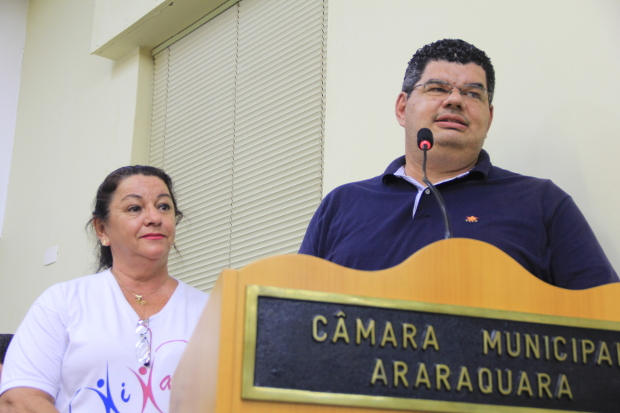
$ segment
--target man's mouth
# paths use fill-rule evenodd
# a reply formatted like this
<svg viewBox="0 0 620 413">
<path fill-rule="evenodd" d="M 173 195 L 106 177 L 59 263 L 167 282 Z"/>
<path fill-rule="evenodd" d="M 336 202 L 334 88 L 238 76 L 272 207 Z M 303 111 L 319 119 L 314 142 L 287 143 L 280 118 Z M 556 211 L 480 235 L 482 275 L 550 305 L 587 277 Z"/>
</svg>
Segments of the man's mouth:
<svg viewBox="0 0 620 413">
<path fill-rule="evenodd" d="M 465 129 L 467 126 L 467 122 L 463 117 L 456 115 L 447 114 L 438 117 L 434 122 L 437 123 L 441 126 L 446 128 Z"/>
</svg>

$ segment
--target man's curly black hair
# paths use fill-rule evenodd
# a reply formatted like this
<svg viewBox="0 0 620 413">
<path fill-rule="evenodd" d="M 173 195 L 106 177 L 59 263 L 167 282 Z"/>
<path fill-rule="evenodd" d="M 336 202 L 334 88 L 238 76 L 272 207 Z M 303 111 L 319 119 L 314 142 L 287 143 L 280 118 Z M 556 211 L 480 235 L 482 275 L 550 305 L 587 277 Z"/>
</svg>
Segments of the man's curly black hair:
<svg viewBox="0 0 620 413">
<path fill-rule="evenodd" d="M 489 57 L 481 50 L 471 44 L 459 39 L 443 39 L 427 45 L 417 50 L 409 62 L 404 79 L 402 89 L 409 96 L 414 87 L 421 77 L 429 61 L 445 61 L 463 64 L 474 63 L 482 67 L 486 73 L 487 87 L 489 94 L 489 103 L 491 103 L 495 84 L 495 73 Z"/>
</svg>

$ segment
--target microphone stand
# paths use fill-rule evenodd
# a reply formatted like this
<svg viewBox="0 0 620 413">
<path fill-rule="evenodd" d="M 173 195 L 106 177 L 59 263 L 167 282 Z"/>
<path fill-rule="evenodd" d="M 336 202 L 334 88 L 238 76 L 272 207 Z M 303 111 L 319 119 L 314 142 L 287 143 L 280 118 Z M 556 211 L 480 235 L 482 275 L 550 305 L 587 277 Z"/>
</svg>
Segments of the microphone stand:
<svg viewBox="0 0 620 413">
<path fill-rule="evenodd" d="M 428 180 L 427 176 L 426 167 L 428 146 L 423 144 L 423 151 L 424 155 L 423 162 L 423 181 L 431 191 L 436 199 L 439 205 L 442 212 L 443 217 L 446 230 L 445 233 L 445 239 L 453 238 L 453 234 L 450 222 L 444 200 L 439 192 L 432 183 Z"/>
</svg>

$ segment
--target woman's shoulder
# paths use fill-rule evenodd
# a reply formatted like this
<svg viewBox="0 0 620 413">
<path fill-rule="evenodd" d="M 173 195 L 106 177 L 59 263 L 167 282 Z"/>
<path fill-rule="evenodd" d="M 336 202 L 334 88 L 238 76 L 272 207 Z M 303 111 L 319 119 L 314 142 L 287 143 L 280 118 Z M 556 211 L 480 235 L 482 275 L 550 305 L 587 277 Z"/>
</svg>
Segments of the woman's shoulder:
<svg viewBox="0 0 620 413">
<path fill-rule="evenodd" d="M 180 280 L 176 280 L 179 282 L 179 287 L 184 295 L 185 295 L 187 300 L 196 304 L 202 307 L 205 305 L 208 300 L 209 294 L 206 293 L 194 287 L 187 284 Z"/>
<path fill-rule="evenodd" d="M 98 273 L 82 276 L 56 284 L 50 287 L 49 290 L 54 290 L 69 291 L 82 290 L 86 289 L 91 290 L 97 285 L 104 285 L 109 283 L 109 280 L 112 276 L 109 269 Z"/>
<path fill-rule="evenodd" d="M 65 303 L 73 297 L 79 296 L 92 295 L 100 296 L 105 289 L 106 285 L 109 285 L 109 278 L 112 277 L 108 269 L 99 273 L 83 276 L 70 280 L 58 283 L 49 287 L 42 293 L 37 302 L 41 303 L 45 303 L 51 300 L 56 301 L 61 300 Z"/>
</svg>

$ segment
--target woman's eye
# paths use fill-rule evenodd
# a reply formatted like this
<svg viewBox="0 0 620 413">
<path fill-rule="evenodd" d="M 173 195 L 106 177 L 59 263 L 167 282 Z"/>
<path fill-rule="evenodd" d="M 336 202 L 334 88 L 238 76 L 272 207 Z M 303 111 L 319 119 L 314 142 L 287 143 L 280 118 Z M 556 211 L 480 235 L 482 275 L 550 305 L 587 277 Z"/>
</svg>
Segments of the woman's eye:
<svg viewBox="0 0 620 413">
<path fill-rule="evenodd" d="M 164 211 L 169 211 L 171 208 L 172 207 L 168 204 L 161 204 L 160 203 L 159 208 Z"/>
<path fill-rule="evenodd" d="M 127 210 L 130 212 L 139 212 L 141 210 L 140 206 L 134 205 L 130 206 L 129 206 Z"/>
</svg>

